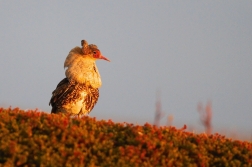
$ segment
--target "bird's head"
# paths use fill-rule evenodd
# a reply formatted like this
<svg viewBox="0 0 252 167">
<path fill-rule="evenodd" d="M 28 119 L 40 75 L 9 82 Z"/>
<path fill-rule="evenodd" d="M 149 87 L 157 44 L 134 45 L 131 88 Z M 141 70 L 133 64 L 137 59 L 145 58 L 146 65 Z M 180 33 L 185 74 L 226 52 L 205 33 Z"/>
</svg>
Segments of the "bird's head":
<svg viewBox="0 0 252 167">
<path fill-rule="evenodd" d="M 89 44 L 88 46 L 88 42 L 86 40 L 82 40 L 81 43 L 82 47 L 82 51 L 84 55 L 94 59 L 102 59 L 110 62 L 110 60 L 101 54 L 101 53 L 97 46 L 93 44 Z"/>
</svg>

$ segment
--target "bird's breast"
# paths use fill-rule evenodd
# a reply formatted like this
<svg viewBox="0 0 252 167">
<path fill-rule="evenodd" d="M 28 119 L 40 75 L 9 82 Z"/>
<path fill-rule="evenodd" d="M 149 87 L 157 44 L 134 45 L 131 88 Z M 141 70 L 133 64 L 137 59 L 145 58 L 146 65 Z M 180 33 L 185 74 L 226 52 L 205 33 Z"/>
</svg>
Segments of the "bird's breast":
<svg viewBox="0 0 252 167">
<path fill-rule="evenodd" d="M 96 66 L 94 61 L 86 60 L 85 59 L 80 57 L 80 58 L 75 59 L 68 67 L 65 73 L 67 78 L 75 81 L 82 84 L 90 85 L 94 88 L 99 88 L 102 84 L 101 79 L 97 66 Z"/>
</svg>

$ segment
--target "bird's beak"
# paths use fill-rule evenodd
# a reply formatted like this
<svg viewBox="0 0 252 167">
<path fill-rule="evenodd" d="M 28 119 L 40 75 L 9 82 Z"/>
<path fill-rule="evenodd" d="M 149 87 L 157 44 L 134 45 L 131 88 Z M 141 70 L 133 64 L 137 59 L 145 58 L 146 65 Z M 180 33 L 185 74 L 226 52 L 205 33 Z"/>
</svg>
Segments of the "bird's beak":
<svg viewBox="0 0 252 167">
<path fill-rule="evenodd" d="M 102 55 L 100 55 L 100 59 L 102 59 L 110 62 L 110 60 L 104 56 Z"/>
</svg>

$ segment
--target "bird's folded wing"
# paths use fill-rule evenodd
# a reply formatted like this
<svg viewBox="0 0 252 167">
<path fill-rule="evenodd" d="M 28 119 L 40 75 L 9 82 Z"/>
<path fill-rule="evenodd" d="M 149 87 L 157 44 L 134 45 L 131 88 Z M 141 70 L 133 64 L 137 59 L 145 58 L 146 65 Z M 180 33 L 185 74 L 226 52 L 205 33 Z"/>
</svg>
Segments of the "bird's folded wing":
<svg viewBox="0 0 252 167">
<path fill-rule="evenodd" d="M 70 83 L 68 79 L 66 78 L 65 78 L 61 81 L 60 81 L 56 88 L 52 93 L 52 98 L 50 100 L 49 105 L 52 105 L 52 107 L 61 107 L 69 103 L 74 103 L 79 97 L 80 96 L 78 92 L 76 91 L 80 88 L 79 87 L 77 88 L 75 87 L 79 86 L 73 83 Z"/>
<path fill-rule="evenodd" d="M 87 96 L 85 97 L 84 102 L 86 111 L 88 111 L 88 113 L 93 109 L 98 100 L 99 96 L 99 90 L 100 89 L 96 88 L 89 87 L 88 90 Z"/>
</svg>

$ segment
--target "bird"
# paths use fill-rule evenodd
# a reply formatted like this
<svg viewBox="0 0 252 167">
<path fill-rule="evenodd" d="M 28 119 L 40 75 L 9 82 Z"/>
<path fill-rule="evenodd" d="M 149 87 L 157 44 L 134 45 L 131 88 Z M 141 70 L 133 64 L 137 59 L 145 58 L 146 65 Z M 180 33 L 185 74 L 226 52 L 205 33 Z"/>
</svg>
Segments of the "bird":
<svg viewBox="0 0 252 167">
<path fill-rule="evenodd" d="M 52 105 L 51 113 L 53 114 L 62 113 L 66 113 L 72 115 L 76 115 L 79 117 L 83 115 L 88 115 L 94 107 L 98 100 L 99 96 L 99 89 L 102 84 L 101 78 L 97 67 L 95 62 L 99 59 L 109 61 L 110 63 L 110 60 L 101 54 L 101 52 L 95 44 L 90 44 L 85 40 L 81 40 L 81 47 L 76 46 L 75 48 L 71 49 L 64 63 L 64 68 L 66 68 L 65 73 L 66 77 L 59 82 L 56 88 L 52 93 L 52 96 L 49 102 L 49 106 Z"/>
</svg>

